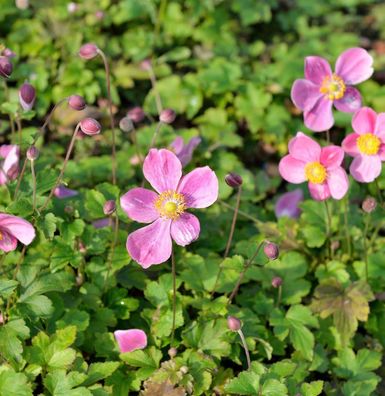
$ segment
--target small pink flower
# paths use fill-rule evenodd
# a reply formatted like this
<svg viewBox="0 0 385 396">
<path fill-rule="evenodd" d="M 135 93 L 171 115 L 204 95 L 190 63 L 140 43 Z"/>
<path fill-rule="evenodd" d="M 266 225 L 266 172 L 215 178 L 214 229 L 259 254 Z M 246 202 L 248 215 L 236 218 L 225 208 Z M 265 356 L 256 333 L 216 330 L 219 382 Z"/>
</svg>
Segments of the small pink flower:
<svg viewBox="0 0 385 396">
<path fill-rule="evenodd" d="M 342 141 L 342 147 L 346 153 L 354 158 L 350 166 L 350 172 L 354 179 L 360 182 L 368 183 L 373 181 L 380 175 L 382 167 L 382 161 L 385 161 L 385 113 L 377 113 L 369 107 L 364 107 L 354 114 L 352 121 L 352 126 L 355 133 L 350 134 Z"/>
<path fill-rule="evenodd" d="M 284 217 L 284 216 L 292 218 L 299 218 L 301 211 L 299 207 L 298 208 L 299 203 L 303 201 L 303 193 L 301 189 L 296 189 L 289 192 L 284 193 L 277 201 L 275 205 L 275 213 L 277 218 Z"/>
<path fill-rule="evenodd" d="M 35 231 L 32 225 L 27 221 L 19 217 L 2 213 L 0 213 L 0 249 L 4 251 L 4 252 L 8 252 L 16 249 L 18 240 L 25 245 L 29 245 L 35 237 Z"/>
<path fill-rule="evenodd" d="M 367 51 L 361 48 L 352 48 L 343 52 L 337 59 L 335 69 L 335 73 L 333 73 L 329 64 L 325 59 L 317 56 L 310 56 L 305 58 L 305 79 L 299 79 L 294 82 L 291 92 L 291 98 L 295 105 L 304 112 L 304 121 L 306 126 L 310 129 L 317 132 L 328 130 L 333 126 L 334 122 L 332 111 L 332 107 L 333 103 L 338 110 L 344 112 L 356 112 L 361 106 L 361 96 L 358 90 L 352 87 L 370 78 L 373 72 L 372 64 L 373 60 Z"/>
<path fill-rule="evenodd" d="M 114 335 L 119 347 L 121 353 L 130 352 L 139 349 L 144 349 L 147 345 L 147 337 L 144 331 L 137 329 L 131 329 L 129 330 L 118 330 L 114 332 Z"/>
<path fill-rule="evenodd" d="M 182 178 L 182 164 L 175 154 L 165 149 L 151 149 L 144 161 L 143 168 L 144 176 L 157 193 L 144 188 L 133 188 L 121 197 L 121 206 L 130 218 L 139 222 L 151 224 L 130 234 L 127 239 L 127 249 L 132 258 L 144 268 L 167 261 L 171 255 L 172 247 L 172 238 L 179 246 L 186 246 L 198 238 L 200 231 L 200 224 L 197 217 L 185 211 L 189 208 L 205 208 L 211 205 L 218 199 L 218 180 L 215 174 L 208 166 L 197 168 L 186 175 Z"/>
<path fill-rule="evenodd" d="M 175 138 L 175 140 L 171 143 L 170 147 L 171 149 L 176 155 L 181 162 L 183 167 L 185 166 L 191 161 L 193 153 L 196 148 L 200 143 L 202 138 L 198 137 L 194 137 L 186 144 L 184 144 L 183 138 L 179 136 Z"/>
<path fill-rule="evenodd" d="M 20 151 L 18 145 L 2 145 L 0 148 L 0 185 L 5 185 L 8 181 L 16 179 L 19 173 L 19 156 Z"/>
<path fill-rule="evenodd" d="M 72 197 L 78 195 L 78 192 L 75 190 L 70 189 L 66 187 L 63 185 L 59 185 L 54 191 L 54 196 L 57 198 L 62 199 Z"/>
<path fill-rule="evenodd" d="M 290 153 L 282 158 L 279 164 L 279 171 L 282 177 L 287 181 L 291 183 L 298 184 L 308 181 L 308 184 L 311 196 L 316 200 L 324 200 L 332 196 L 335 199 L 340 199 L 346 194 L 349 184 L 347 174 L 341 165 L 344 157 L 344 151 L 339 147 L 333 145 L 321 148 L 319 144 L 301 132 L 297 132 L 297 136 L 290 140 L 288 148 Z"/>
</svg>

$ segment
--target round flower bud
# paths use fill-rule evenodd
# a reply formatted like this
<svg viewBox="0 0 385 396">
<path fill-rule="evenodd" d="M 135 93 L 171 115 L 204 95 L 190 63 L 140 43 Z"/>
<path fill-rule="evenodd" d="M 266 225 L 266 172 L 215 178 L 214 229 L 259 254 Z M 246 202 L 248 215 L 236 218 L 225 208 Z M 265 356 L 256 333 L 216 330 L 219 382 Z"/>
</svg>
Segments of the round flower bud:
<svg viewBox="0 0 385 396">
<path fill-rule="evenodd" d="M 9 78 L 13 70 L 13 66 L 8 57 L 4 56 L 1 56 L 0 59 L 0 76 L 5 78 Z"/>
<path fill-rule="evenodd" d="M 132 122 L 137 123 L 141 122 L 144 118 L 145 116 L 144 112 L 142 108 L 138 106 L 135 107 L 131 109 L 127 112 L 127 116 Z"/>
<path fill-rule="evenodd" d="M 169 357 L 172 358 L 176 356 L 177 354 L 177 349 L 173 347 L 169 349 L 168 352 Z"/>
<path fill-rule="evenodd" d="M 376 199 L 372 197 L 368 197 L 363 201 L 362 206 L 362 210 L 366 213 L 371 213 L 376 209 L 377 203 Z"/>
<path fill-rule="evenodd" d="M 277 288 L 281 286 L 283 282 L 281 277 L 280 279 L 280 277 L 277 277 L 279 276 L 273 278 L 271 283 L 272 287 Z"/>
<path fill-rule="evenodd" d="M 279 254 L 279 249 L 277 244 L 270 242 L 266 242 L 263 249 L 265 254 L 270 260 L 274 260 L 278 258 Z"/>
<path fill-rule="evenodd" d="M 73 2 L 71 2 L 67 4 L 67 11 L 70 13 L 75 13 L 77 10 L 78 9 L 78 5 L 75 3 Z"/>
<path fill-rule="evenodd" d="M 1 54 L 2 55 L 9 58 L 12 58 L 16 56 L 15 51 L 14 53 L 11 49 L 7 48 L 4 48 L 4 49 Z"/>
<path fill-rule="evenodd" d="M 77 111 L 80 111 L 85 109 L 86 105 L 84 98 L 82 96 L 78 95 L 74 94 L 76 95 L 71 95 L 68 99 L 68 103 L 71 108 Z"/>
<path fill-rule="evenodd" d="M 95 13 L 95 17 L 99 20 L 103 20 L 105 15 L 104 12 L 99 10 L 100 11 L 96 11 Z"/>
<path fill-rule="evenodd" d="M 19 100 L 20 104 L 24 110 L 28 111 L 31 110 L 34 104 L 36 97 L 36 93 L 35 89 L 32 85 L 28 83 L 24 83 L 21 87 L 19 91 Z"/>
<path fill-rule="evenodd" d="M 124 132 L 130 132 L 133 128 L 133 124 L 130 118 L 128 117 L 124 117 L 120 120 L 119 125 L 120 129 Z"/>
<path fill-rule="evenodd" d="M 237 188 L 241 186 L 243 182 L 243 180 L 241 176 L 235 173 L 230 173 L 225 176 L 225 180 L 226 184 L 233 188 Z"/>
<path fill-rule="evenodd" d="M 171 109 L 166 109 L 162 111 L 159 118 L 160 122 L 167 124 L 171 124 L 175 119 L 176 117 L 176 113 Z"/>
<path fill-rule="evenodd" d="M 240 320 L 232 316 L 228 316 L 227 318 L 227 322 L 228 328 L 232 331 L 237 331 L 241 329 L 242 325 Z"/>
<path fill-rule="evenodd" d="M 37 159 L 39 155 L 39 150 L 35 147 L 37 146 L 30 146 L 27 151 L 26 154 L 27 158 L 31 161 L 33 161 Z"/>
<path fill-rule="evenodd" d="M 150 59 L 147 59 L 143 60 L 140 64 L 140 68 L 145 71 L 147 71 L 151 70 L 152 66 L 151 64 L 151 60 Z"/>
<path fill-rule="evenodd" d="M 82 46 L 79 51 L 79 56 L 84 59 L 88 60 L 92 59 L 98 55 L 98 48 L 95 44 L 91 43 L 87 43 Z"/>
<path fill-rule="evenodd" d="M 103 211 L 105 215 L 110 215 L 114 213 L 116 209 L 116 204 L 114 200 L 110 200 L 106 201 L 103 207 Z"/>
<path fill-rule="evenodd" d="M 94 135 L 99 134 L 101 130 L 101 126 L 99 123 L 99 122 L 92 118 L 84 118 L 80 123 L 80 127 L 83 133 L 87 134 L 88 135 Z"/>
</svg>

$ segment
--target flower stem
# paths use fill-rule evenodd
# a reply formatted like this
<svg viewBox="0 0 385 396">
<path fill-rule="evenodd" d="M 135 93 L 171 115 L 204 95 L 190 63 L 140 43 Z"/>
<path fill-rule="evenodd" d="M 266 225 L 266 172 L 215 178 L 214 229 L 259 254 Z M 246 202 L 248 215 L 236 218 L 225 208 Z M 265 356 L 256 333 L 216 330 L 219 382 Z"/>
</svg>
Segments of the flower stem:
<svg viewBox="0 0 385 396">
<path fill-rule="evenodd" d="M 329 206 L 327 200 L 324 200 L 325 209 L 326 215 L 326 232 L 328 241 L 328 245 L 329 253 L 328 252 L 329 257 L 332 257 L 333 253 L 332 251 L 331 240 L 330 241 L 331 235 L 331 216 Z"/>
<path fill-rule="evenodd" d="M 160 120 L 157 125 L 153 136 L 151 141 L 150 148 L 151 149 L 155 146 L 156 140 L 160 131 L 161 127 L 163 124 Z"/>
<path fill-rule="evenodd" d="M 66 156 L 61 170 L 59 175 L 55 183 L 55 184 L 51 190 L 49 195 L 46 200 L 42 206 L 39 210 L 39 212 L 43 211 L 47 206 L 53 195 L 55 190 L 59 185 L 60 184 L 66 168 L 69 159 L 73 149 L 76 140 L 77 134 L 78 131 L 80 127 L 80 123 L 78 123 L 74 131 L 71 141 L 67 150 Z"/>
<path fill-rule="evenodd" d="M 279 285 L 278 290 L 278 294 L 276 306 L 278 308 L 280 305 L 282 297 L 282 285 Z"/>
<path fill-rule="evenodd" d="M 23 164 L 20 174 L 18 178 L 18 181 L 15 190 L 13 199 L 15 200 L 17 196 L 18 190 L 19 192 L 20 185 L 24 175 L 26 169 L 27 163 L 27 158 L 25 158 Z"/>
<path fill-rule="evenodd" d="M 151 64 L 148 71 L 149 73 L 149 75 L 154 93 L 155 95 L 155 99 L 158 115 L 160 115 L 163 109 L 163 108 L 160 95 L 158 90 L 156 77 L 154 71 L 152 67 L 152 65 Z"/>
<path fill-rule="evenodd" d="M 344 222 L 346 238 L 347 248 L 347 252 L 349 257 L 351 256 L 352 252 L 351 242 L 349 226 L 348 221 L 349 204 L 349 200 L 347 196 L 346 199 L 344 201 Z"/>
<path fill-rule="evenodd" d="M 22 142 L 22 124 L 20 119 L 18 115 L 17 115 L 15 119 L 16 127 L 17 125 L 18 137 L 18 143 L 20 148 L 21 148 Z"/>
<path fill-rule="evenodd" d="M 378 179 L 375 179 L 375 183 L 379 199 L 380 203 L 380 205 L 383 209 L 384 207 L 384 202 L 381 191 L 378 181 Z"/>
<path fill-rule="evenodd" d="M 116 171 L 117 167 L 116 156 L 116 136 L 115 131 L 114 118 L 112 110 L 111 85 L 110 78 L 110 70 L 109 66 L 108 61 L 103 51 L 98 48 L 98 53 L 102 58 L 104 64 L 106 76 L 107 92 L 109 107 L 110 125 L 111 127 L 112 137 L 112 182 L 115 186 L 116 182 Z"/>
<path fill-rule="evenodd" d="M 241 210 L 238 209 L 238 214 L 252 221 L 258 225 L 262 225 L 263 223 L 258 219 Z M 237 210 L 236 209 L 227 203 L 222 200 L 219 199 L 218 202 L 225 207 L 233 211 Z"/>
<path fill-rule="evenodd" d="M 367 213 L 365 217 L 365 223 L 363 235 L 363 249 L 365 265 L 365 270 L 366 282 L 369 283 L 369 279 L 368 262 L 368 254 L 367 249 L 368 251 L 367 240 L 368 233 L 371 217 L 370 213 Z"/>
<path fill-rule="evenodd" d="M 111 271 L 114 257 L 115 249 L 118 237 L 119 227 L 119 219 L 117 215 L 116 214 L 115 219 L 113 231 L 113 236 L 111 244 L 110 252 L 110 256 L 108 261 L 108 265 L 106 277 L 104 281 L 103 292 L 105 292 L 107 284 L 108 279 Z M 112 216 L 110 218 L 112 221 Z"/>
<path fill-rule="evenodd" d="M 241 329 L 240 329 L 237 331 L 239 335 L 245 352 L 248 368 L 249 370 L 251 367 L 251 362 L 249 353 L 246 341 L 243 333 Z"/>
<path fill-rule="evenodd" d="M 139 146 L 137 138 L 137 131 L 133 122 L 131 120 L 132 126 L 132 130 L 131 137 L 133 144 L 135 148 L 136 154 L 138 157 L 139 163 L 142 168 L 143 162 L 143 160 L 141 152 Z"/>
<path fill-rule="evenodd" d="M 171 258 L 172 273 L 173 287 L 173 296 L 172 307 L 173 311 L 172 316 L 172 327 L 171 340 L 170 344 L 173 344 L 175 332 L 176 320 L 176 269 L 174 253 L 172 251 Z"/>
<path fill-rule="evenodd" d="M 36 179 L 36 175 L 34 165 L 34 160 L 30 160 L 32 179 L 33 197 L 33 210 L 35 213 L 36 209 L 36 186 L 37 188 Z"/>
</svg>

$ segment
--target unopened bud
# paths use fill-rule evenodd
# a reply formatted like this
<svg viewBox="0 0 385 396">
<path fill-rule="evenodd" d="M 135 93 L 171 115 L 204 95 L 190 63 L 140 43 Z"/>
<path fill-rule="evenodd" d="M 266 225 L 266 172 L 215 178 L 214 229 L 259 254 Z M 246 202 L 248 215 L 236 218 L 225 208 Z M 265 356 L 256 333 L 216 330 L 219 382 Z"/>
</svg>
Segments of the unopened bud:
<svg viewBox="0 0 385 396">
<path fill-rule="evenodd" d="M 95 12 L 95 17 L 99 20 L 103 20 L 105 15 L 103 11 L 100 10 Z"/>
<path fill-rule="evenodd" d="M 279 254 L 279 249 L 277 244 L 270 242 L 266 242 L 263 249 L 265 254 L 270 260 L 274 260 L 278 258 Z"/>
<path fill-rule="evenodd" d="M 116 204 L 114 200 L 110 200 L 106 201 L 103 207 L 103 211 L 105 215 L 110 215 L 114 213 L 116 209 Z"/>
<path fill-rule="evenodd" d="M 133 128 L 133 124 L 130 118 L 128 117 L 124 117 L 120 120 L 119 125 L 120 129 L 124 132 L 130 132 Z"/>
<path fill-rule="evenodd" d="M 277 288 L 281 286 L 283 282 L 281 277 L 280 279 L 280 277 L 277 277 L 279 276 L 273 278 L 271 283 L 272 287 Z"/>
<path fill-rule="evenodd" d="M 172 358 L 176 356 L 177 354 L 177 349 L 173 347 L 169 349 L 168 352 L 169 357 Z"/>
<path fill-rule="evenodd" d="M 77 111 L 80 111 L 85 109 L 86 105 L 86 103 L 83 97 L 75 94 L 76 95 L 71 95 L 68 99 L 68 103 L 71 108 Z"/>
<path fill-rule="evenodd" d="M 27 151 L 26 155 L 29 160 L 32 161 L 33 161 L 37 159 L 39 155 L 39 150 L 35 147 L 37 146 L 30 146 Z"/>
<path fill-rule="evenodd" d="M 78 9 L 78 5 L 75 3 L 73 2 L 71 2 L 67 4 L 67 11 L 70 13 L 75 13 L 77 10 Z"/>
<path fill-rule="evenodd" d="M 1 56 L 0 59 L 0 76 L 5 78 L 9 78 L 12 73 L 13 69 L 12 63 L 11 62 L 8 57 L 4 56 Z"/>
<path fill-rule="evenodd" d="M 135 123 L 139 123 L 140 122 L 144 119 L 145 115 L 143 110 L 141 107 L 137 106 L 128 111 L 127 113 L 127 117 L 132 121 Z"/>
<path fill-rule="evenodd" d="M 164 109 L 161 113 L 159 118 L 160 122 L 167 124 L 171 124 L 175 119 L 176 117 L 176 113 L 171 109 Z"/>
<path fill-rule="evenodd" d="M 88 60 L 92 59 L 98 55 L 98 48 L 95 44 L 91 43 L 87 43 L 82 46 L 79 51 L 79 56 L 84 59 Z"/>
<path fill-rule="evenodd" d="M 80 127 L 83 133 L 87 134 L 88 135 L 94 135 L 99 134 L 101 130 L 101 126 L 99 123 L 99 122 L 92 118 L 84 118 L 80 123 Z"/>
<path fill-rule="evenodd" d="M 375 210 L 377 206 L 377 202 L 375 198 L 371 197 L 368 197 L 363 201 L 362 206 L 362 210 L 366 213 L 371 213 Z"/>
<path fill-rule="evenodd" d="M 232 316 L 228 316 L 227 318 L 227 322 L 228 328 L 232 331 L 237 331 L 241 329 L 242 325 L 240 320 Z"/>
<path fill-rule="evenodd" d="M 147 59 L 146 59 L 144 60 L 140 63 L 140 65 L 141 69 L 145 71 L 147 71 L 151 70 L 152 66 L 151 64 L 151 60 Z"/>
<path fill-rule="evenodd" d="M 241 176 L 235 173 L 230 173 L 225 176 L 225 180 L 226 184 L 233 188 L 237 188 L 241 186 L 243 182 L 243 180 Z"/>
<path fill-rule="evenodd" d="M 21 87 L 19 91 L 19 100 L 20 104 L 24 110 L 28 111 L 31 110 L 34 104 L 36 97 L 36 93 L 35 89 L 32 85 L 28 83 L 24 83 Z"/>
<path fill-rule="evenodd" d="M 189 370 L 187 366 L 181 366 L 180 370 L 179 371 L 184 375 L 188 373 L 189 371 Z"/>
<path fill-rule="evenodd" d="M 3 56 L 10 58 L 12 58 L 16 56 L 15 51 L 14 53 L 11 49 L 7 48 L 4 48 L 1 54 Z"/>
</svg>

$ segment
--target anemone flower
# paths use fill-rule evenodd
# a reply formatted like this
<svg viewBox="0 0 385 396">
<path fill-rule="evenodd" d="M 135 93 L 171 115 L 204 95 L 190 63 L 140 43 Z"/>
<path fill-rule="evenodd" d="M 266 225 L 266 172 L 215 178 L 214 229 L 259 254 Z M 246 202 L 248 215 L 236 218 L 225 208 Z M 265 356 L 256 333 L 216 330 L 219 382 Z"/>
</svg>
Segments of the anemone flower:
<svg viewBox="0 0 385 396">
<path fill-rule="evenodd" d="M 339 111 L 346 112 L 356 112 L 361 106 L 361 96 L 358 90 L 352 86 L 356 85 L 370 78 L 373 72 L 373 59 L 367 51 L 361 48 L 350 48 L 342 53 L 337 59 L 335 69 L 335 73 L 333 73 L 329 64 L 324 58 L 316 56 L 310 56 L 305 58 L 305 79 L 299 79 L 294 82 L 291 92 L 291 98 L 295 105 L 304 112 L 304 120 L 306 127 L 316 132 L 325 131 L 329 129 L 333 126 L 334 122 L 332 111 L 333 104 Z"/>
<path fill-rule="evenodd" d="M 181 162 L 183 167 L 184 167 L 191 161 L 193 153 L 196 147 L 200 144 L 201 140 L 201 138 L 199 137 L 195 137 L 191 138 L 189 142 L 185 145 L 182 137 L 179 136 L 175 138 L 175 140 L 171 143 L 170 147 L 172 150 L 176 155 Z"/>
<path fill-rule="evenodd" d="M 8 252 L 16 249 L 18 240 L 25 245 L 29 245 L 35 237 L 35 231 L 32 225 L 27 221 L 19 217 L 2 213 L 0 213 L 0 249 L 4 251 L 4 252 Z"/>
<path fill-rule="evenodd" d="M 0 148 L 0 185 L 4 185 L 9 181 L 16 179 L 19 173 L 19 147 L 16 145 L 2 145 Z"/>
<path fill-rule="evenodd" d="M 63 185 L 60 185 L 54 189 L 54 195 L 56 198 L 63 199 L 76 196 L 79 194 L 78 191 L 74 190 L 68 188 Z"/>
<path fill-rule="evenodd" d="M 299 207 L 298 208 L 299 203 L 303 201 L 303 193 L 301 189 L 295 189 L 295 190 L 282 194 L 275 204 L 275 213 L 277 218 L 284 217 L 284 216 L 292 218 L 299 218 L 301 211 Z"/>
<path fill-rule="evenodd" d="M 218 199 L 218 180 L 214 172 L 207 166 L 195 169 L 182 178 L 182 164 L 174 153 L 165 149 L 151 149 L 144 161 L 143 168 L 144 176 L 156 192 L 143 188 L 133 188 L 121 197 L 121 207 L 131 219 L 143 223 L 152 223 L 147 226 L 135 231 L 128 236 L 126 246 L 130 256 L 144 268 L 167 261 L 171 257 L 173 239 L 179 246 L 186 246 L 198 238 L 200 231 L 200 224 L 198 218 L 192 214 L 185 212 L 189 208 L 205 208 L 213 204 Z"/>
</svg>

